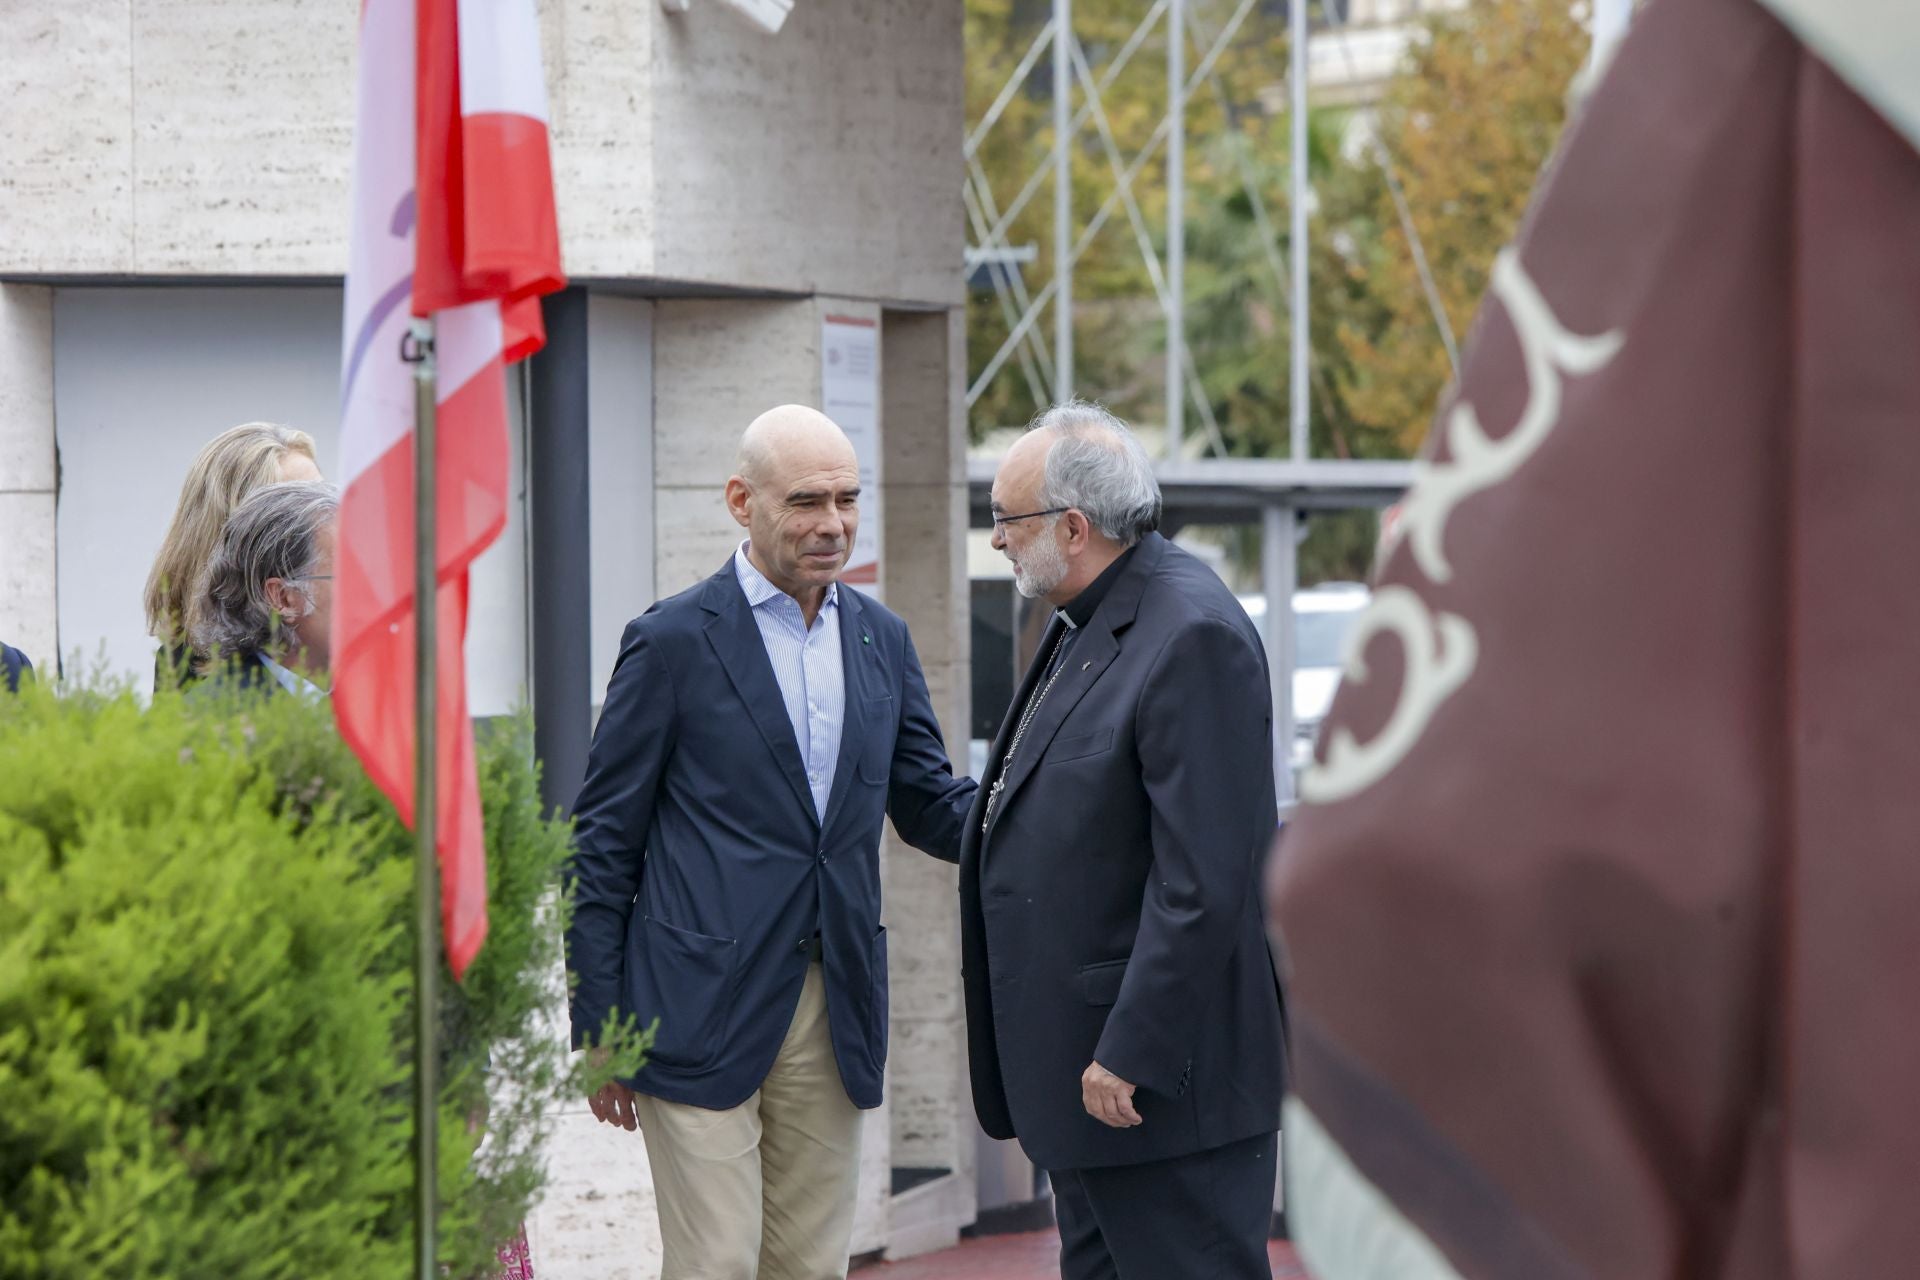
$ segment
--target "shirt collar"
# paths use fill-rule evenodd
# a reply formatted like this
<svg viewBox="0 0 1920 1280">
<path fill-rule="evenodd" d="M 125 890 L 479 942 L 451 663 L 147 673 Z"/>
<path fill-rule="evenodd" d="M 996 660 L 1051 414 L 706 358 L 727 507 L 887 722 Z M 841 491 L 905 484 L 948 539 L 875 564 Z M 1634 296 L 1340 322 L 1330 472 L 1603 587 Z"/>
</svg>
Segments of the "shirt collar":
<svg viewBox="0 0 1920 1280">
<path fill-rule="evenodd" d="M 751 608 L 756 608 L 775 599 L 791 599 L 760 572 L 753 564 L 747 553 L 751 539 L 743 540 L 736 550 L 734 562 L 738 582 Z M 837 607 L 837 595 L 838 581 L 827 584 L 823 607 Z"/>
<path fill-rule="evenodd" d="M 304 676 L 280 664 L 262 651 L 259 655 L 262 666 L 286 691 L 311 700 L 323 700 L 326 696 L 325 691 Z"/>
<path fill-rule="evenodd" d="M 1069 629 L 1077 629 L 1088 623 L 1137 549 L 1137 544 L 1127 549 L 1075 598 L 1056 612 Z"/>
</svg>

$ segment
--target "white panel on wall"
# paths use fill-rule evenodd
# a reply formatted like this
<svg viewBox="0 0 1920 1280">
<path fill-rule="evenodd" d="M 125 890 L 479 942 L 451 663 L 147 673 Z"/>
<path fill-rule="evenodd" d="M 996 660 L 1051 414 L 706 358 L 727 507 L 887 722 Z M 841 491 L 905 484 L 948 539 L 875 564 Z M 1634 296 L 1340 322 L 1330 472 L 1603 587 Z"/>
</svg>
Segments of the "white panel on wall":
<svg viewBox="0 0 1920 1280">
<path fill-rule="evenodd" d="M 154 659 L 141 602 L 145 578 L 170 519 L 188 466 L 202 445 L 227 427 L 250 420 L 279 420 L 314 436 L 322 470 L 331 474 L 336 463 L 341 292 L 336 288 L 61 288 L 54 303 L 55 416 L 62 471 L 57 515 L 60 644 L 63 654 L 80 653 L 84 669 L 102 658 L 108 671 L 134 674 L 139 688 L 148 688 Z M 475 715 L 500 714 L 520 702 L 527 684 L 523 451 L 515 443 L 508 531 L 475 565 L 469 636 L 470 704 Z"/>
<path fill-rule="evenodd" d="M 653 302 L 590 294 L 588 314 L 589 404 L 589 477 L 592 700 L 597 707 L 604 698 L 626 623 L 654 601 Z"/>
<path fill-rule="evenodd" d="M 527 568 L 530 558 L 527 506 L 525 363 L 507 370 L 510 438 L 509 490 L 506 526 L 494 544 L 475 561 L 471 571 L 470 614 L 466 646 L 470 713 L 476 717 L 502 715 L 531 705 L 529 584 Z"/>
</svg>

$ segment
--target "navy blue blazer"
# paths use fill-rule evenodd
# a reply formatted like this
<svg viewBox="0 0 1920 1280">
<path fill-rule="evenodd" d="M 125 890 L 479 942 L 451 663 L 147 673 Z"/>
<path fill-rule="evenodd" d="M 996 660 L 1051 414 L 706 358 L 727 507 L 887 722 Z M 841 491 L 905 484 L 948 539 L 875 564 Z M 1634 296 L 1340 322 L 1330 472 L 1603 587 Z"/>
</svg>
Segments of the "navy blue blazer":
<svg viewBox="0 0 1920 1280">
<path fill-rule="evenodd" d="M 816 932 L 822 937 L 831 1039 L 847 1095 L 861 1109 L 879 1106 L 887 1047 L 887 944 L 881 920 L 879 857 L 883 818 L 890 816 L 903 839 L 934 856 L 955 862 L 975 783 L 954 777 L 908 628 L 898 616 L 841 583 L 838 598 L 847 697 L 840 750 L 824 823 L 818 818 L 797 744 L 765 646 L 730 559 L 711 579 L 651 608 L 627 626 L 576 806 L 574 914 L 567 935 L 573 1045 L 596 1036 L 610 1009 L 660 1023 L 649 1060 L 628 1085 L 651 1096 L 712 1109 L 738 1106 L 761 1085 L 791 1024 Z"/>
<path fill-rule="evenodd" d="M 21 677 L 32 673 L 32 666 L 25 654 L 3 643 L 0 643 L 0 686 L 9 692 L 17 692 Z"/>
</svg>

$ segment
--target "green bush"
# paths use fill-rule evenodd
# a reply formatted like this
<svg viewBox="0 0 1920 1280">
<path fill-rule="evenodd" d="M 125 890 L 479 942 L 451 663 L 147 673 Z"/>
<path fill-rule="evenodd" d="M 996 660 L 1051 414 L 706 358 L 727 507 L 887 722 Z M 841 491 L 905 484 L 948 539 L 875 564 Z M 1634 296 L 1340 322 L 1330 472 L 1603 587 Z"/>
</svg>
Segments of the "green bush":
<svg viewBox="0 0 1920 1280">
<path fill-rule="evenodd" d="M 126 691 L 29 689 L 0 701 L 0 1277 L 364 1277 L 408 1274 L 411 1244 L 411 839 L 334 732 L 329 709 L 282 695 L 162 695 L 146 710 Z M 528 723 L 520 717 L 483 734 L 479 749 L 489 859 L 490 935 L 462 986 L 442 981 L 441 1258 L 451 1276 L 487 1275 L 494 1247 L 518 1226 L 540 1184 L 539 1146 L 558 1103 L 590 1086 L 547 1011 L 556 1005 L 563 908 L 556 893 L 567 828 L 542 816 Z M 634 1068 L 645 1037 L 610 1031 L 619 1071 Z"/>
</svg>

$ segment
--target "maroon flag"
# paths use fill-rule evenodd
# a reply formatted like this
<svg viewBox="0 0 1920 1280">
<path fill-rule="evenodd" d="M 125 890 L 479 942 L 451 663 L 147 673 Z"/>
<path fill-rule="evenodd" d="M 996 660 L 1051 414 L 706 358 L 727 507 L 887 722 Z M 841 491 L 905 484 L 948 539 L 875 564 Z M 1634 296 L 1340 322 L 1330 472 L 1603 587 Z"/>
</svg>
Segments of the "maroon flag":
<svg viewBox="0 0 1920 1280">
<path fill-rule="evenodd" d="M 1666 0 L 1647 9 L 1563 147 L 1515 248 L 1501 256 L 1453 401 L 1443 408 L 1293 822 L 1274 865 L 1272 909 L 1291 997 L 1296 1092 L 1287 1115 L 1289 1219 L 1318 1277 L 1890 1280 L 1920 1274 L 1920 851 L 1920 578 L 1920 152 L 1840 72 L 1753 0 Z"/>
</svg>

